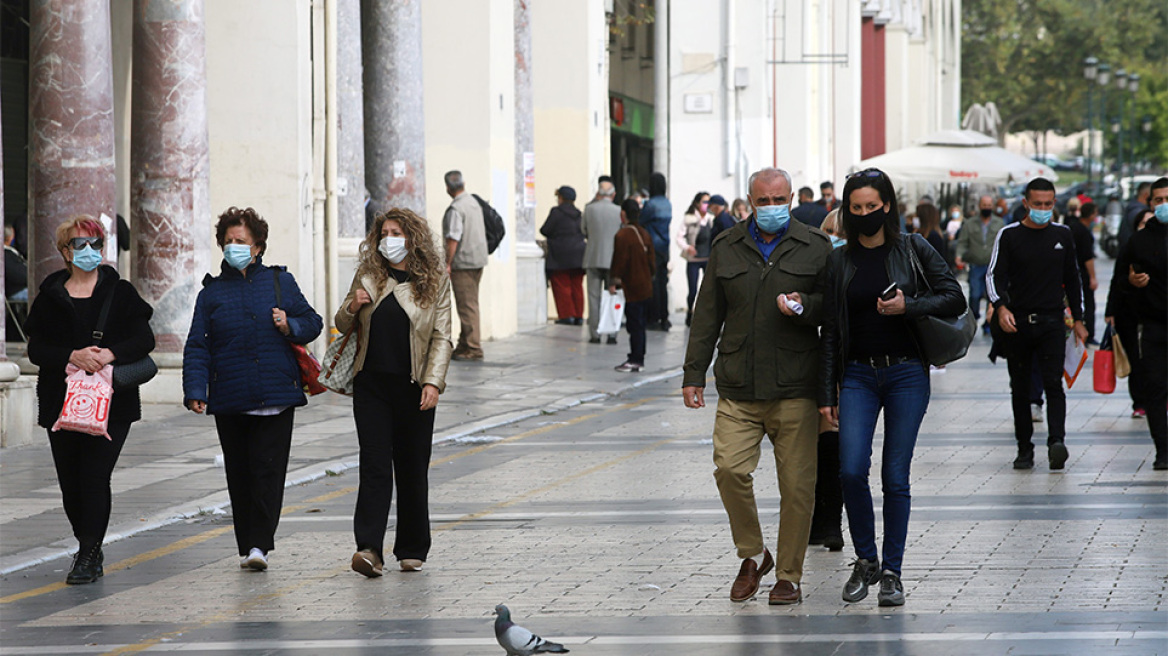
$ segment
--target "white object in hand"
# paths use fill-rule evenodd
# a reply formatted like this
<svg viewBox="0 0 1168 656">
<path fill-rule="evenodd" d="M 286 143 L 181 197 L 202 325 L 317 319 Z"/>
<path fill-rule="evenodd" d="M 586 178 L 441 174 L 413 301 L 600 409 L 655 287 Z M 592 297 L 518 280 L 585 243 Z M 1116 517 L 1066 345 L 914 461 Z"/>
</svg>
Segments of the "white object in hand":
<svg viewBox="0 0 1168 656">
<path fill-rule="evenodd" d="M 798 302 L 788 297 L 785 298 L 785 303 L 788 308 L 792 310 L 795 314 L 800 315 L 802 314 L 804 309 L 802 305 Z"/>
</svg>

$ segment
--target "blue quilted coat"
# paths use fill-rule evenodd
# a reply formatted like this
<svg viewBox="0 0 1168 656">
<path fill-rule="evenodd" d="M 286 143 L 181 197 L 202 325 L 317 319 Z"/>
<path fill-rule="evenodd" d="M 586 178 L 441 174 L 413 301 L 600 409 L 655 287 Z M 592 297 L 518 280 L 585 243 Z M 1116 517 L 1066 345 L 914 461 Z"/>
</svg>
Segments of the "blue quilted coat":
<svg viewBox="0 0 1168 656">
<path fill-rule="evenodd" d="M 184 405 L 194 400 L 207 403 L 207 414 L 238 414 L 262 408 L 306 405 L 297 363 L 289 342 L 306 344 L 314 340 L 322 330 L 322 320 L 303 296 L 292 275 L 283 266 L 267 267 L 259 256 L 248 268 L 246 277 L 224 262 L 219 276 L 207 275 L 197 299 L 193 319 L 184 350 L 183 373 Z M 272 309 L 276 306 L 275 275 L 280 275 L 281 309 L 287 313 L 289 336 L 284 336 L 272 322 Z"/>
</svg>

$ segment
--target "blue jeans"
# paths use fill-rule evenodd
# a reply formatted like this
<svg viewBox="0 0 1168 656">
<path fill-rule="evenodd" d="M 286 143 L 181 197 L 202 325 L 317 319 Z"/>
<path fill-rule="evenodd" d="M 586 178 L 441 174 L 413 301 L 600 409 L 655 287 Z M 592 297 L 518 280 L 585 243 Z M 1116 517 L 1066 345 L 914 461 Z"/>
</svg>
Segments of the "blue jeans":
<svg viewBox="0 0 1168 656">
<path fill-rule="evenodd" d="M 986 277 L 988 270 L 988 265 L 970 265 L 969 272 L 969 306 L 975 319 L 980 320 L 981 316 L 981 302 L 983 298 L 987 298 Z"/>
<path fill-rule="evenodd" d="M 880 369 L 851 361 L 845 366 L 839 398 L 840 440 L 840 478 L 850 530 L 857 558 L 878 562 L 873 503 L 868 481 L 875 428 L 881 408 L 885 409 L 881 476 L 883 493 L 884 544 L 882 568 L 900 574 L 906 539 L 911 500 L 909 475 L 912 456 L 919 429 L 928 405 L 930 394 L 929 374 L 920 361 L 914 360 Z"/>
</svg>

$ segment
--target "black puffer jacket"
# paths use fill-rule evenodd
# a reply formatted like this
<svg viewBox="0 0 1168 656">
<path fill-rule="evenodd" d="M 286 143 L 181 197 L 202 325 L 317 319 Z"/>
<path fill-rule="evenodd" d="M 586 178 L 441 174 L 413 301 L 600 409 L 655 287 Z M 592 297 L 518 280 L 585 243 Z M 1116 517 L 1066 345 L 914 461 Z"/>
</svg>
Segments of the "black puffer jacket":
<svg viewBox="0 0 1168 656">
<path fill-rule="evenodd" d="M 889 280 L 897 283 L 905 297 L 907 318 L 929 315 L 950 317 L 960 315 L 967 306 L 961 288 L 946 262 L 924 238 L 917 234 L 903 235 L 893 244 L 886 263 Z M 857 268 L 847 255 L 847 247 L 835 249 L 828 260 L 826 272 L 827 282 L 824 299 L 823 322 L 820 338 L 821 356 L 818 403 L 821 408 L 838 405 L 838 391 L 849 346 L 849 324 L 846 291 Z M 924 286 L 918 283 L 908 248 L 914 249 L 932 289 L 932 294 L 924 294 Z M 917 297 L 919 289 L 923 296 Z"/>
<path fill-rule="evenodd" d="M 66 368 L 73 351 L 93 345 L 94 317 L 89 320 L 79 317 L 64 285 L 70 274 L 64 269 L 47 277 L 30 309 L 27 325 L 29 359 L 39 367 L 37 386 L 39 426 L 50 428 L 61 414 L 66 388 Z M 149 354 L 156 344 L 149 322 L 154 309 L 139 296 L 132 283 L 120 279 L 115 268 L 103 264 L 99 270 L 99 278 L 92 295 L 92 303 L 99 308 L 112 293 L 113 298 L 101 345 L 114 353 L 116 363 L 134 362 Z M 140 396 L 137 386 L 115 391 L 111 399 L 110 420 L 116 422 L 133 422 L 141 418 Z"/>
<path fill-rule="evenodd" d="M 540 232 L 547 238 L 547 256 L 545 266 L 546 270 L 569 270 L 582 268 L 586 243 L 581 227 L 582 217 L 580 210 L 569 203 L 562 203 L 552 209 Z"/>
</svg>

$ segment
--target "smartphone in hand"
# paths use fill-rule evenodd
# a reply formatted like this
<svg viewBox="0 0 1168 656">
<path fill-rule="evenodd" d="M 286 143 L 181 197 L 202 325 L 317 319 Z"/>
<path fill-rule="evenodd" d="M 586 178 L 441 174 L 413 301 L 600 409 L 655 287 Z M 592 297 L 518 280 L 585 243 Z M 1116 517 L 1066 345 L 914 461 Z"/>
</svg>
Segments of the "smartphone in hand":
<svg viewBox="0 0 1168 656">
<path fill-rule="evenodd" d="M 895 282 L 893 282 L 881 293 L 880 298 L 882 300 L 889 301 L 895 298 L 898 288 L 898 284 Z"/>
</svg>

